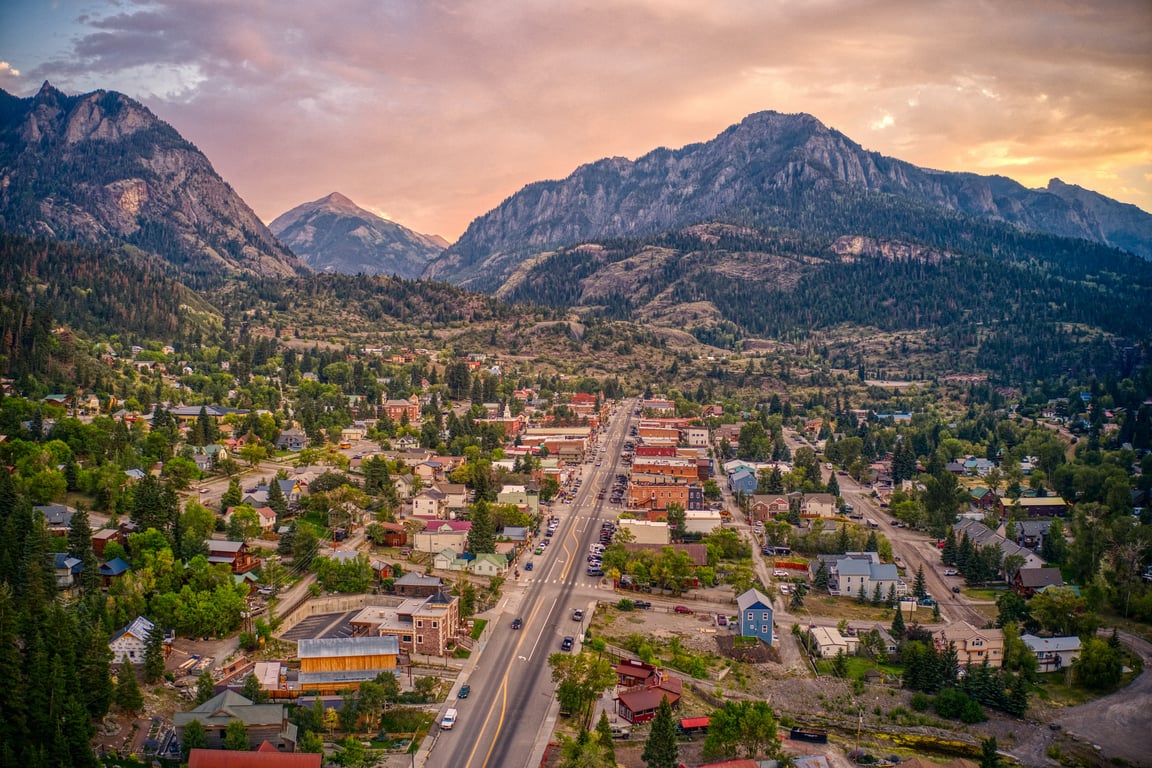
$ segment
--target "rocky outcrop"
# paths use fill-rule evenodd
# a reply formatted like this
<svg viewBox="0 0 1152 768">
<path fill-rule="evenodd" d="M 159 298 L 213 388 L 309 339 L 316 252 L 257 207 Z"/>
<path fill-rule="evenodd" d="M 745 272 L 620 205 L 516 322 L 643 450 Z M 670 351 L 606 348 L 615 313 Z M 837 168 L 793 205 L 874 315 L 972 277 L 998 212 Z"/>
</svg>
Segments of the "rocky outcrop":
<svg viewBox="0 0 1152 768">
<path fill-rule="evenodd" d="M 442 252 L 448 243 L 441 238 L 420 234 L 359 207 L 345 196 L 333 192 L 324 198 L 297 206 L 273 220 L 268 227 L 306 264 L 317 271 L 347 274 L 387 274 L 411 279 L 419 277 L 431 260 Z"/>
<path fill-rule="evenodd" d="M 281 277 L 308 271 L 274 236 L 214 169 L 203 153 L 136 101 L 116 92 L 97 91 L 79 96 L 67 96 L 46 82 L 36 95 L 24 100 L 0 91 L 0 213 L 5 230 L 93 243 L 126 241 L 196 279 L 212 281 L 233 273 Z"/>
<path fill-rule="evenodd" d="M 864 228 L 900 205 L 913 233 L 916 221 L 961 216 L 1005 223 L 1025 230 L 1080 238 L 1124 249 L 1152 259 L 1152 215 L 1096 194 L 1054 183 L 1048 190 L 1030 190 L 1007 178 L 929 170 L 869 151 L 809 115 L 763 112 L 751 115 L 712 140 L 675 150 L 658 149 L 636 160 L 609 158 L 580 167 L 564 180 L 532 183 L 471 224 L 462 237 L 430 265 L 425 275 L 493 291 L 525 258 L 565 245 L 608 238 L 645 236 L 712 221 L 816 230 L 808 221 L 813 205 L 837 196 L 851 198 L 852 210 L 820 218 L 821 235 L 859 234 L 851 229 L 828 233 L 829 223 L 860 222 Z M 889 236 L 905 234 L 893 229 L 905 225 L 888 221 L 876 228 Z"/>
</svg>

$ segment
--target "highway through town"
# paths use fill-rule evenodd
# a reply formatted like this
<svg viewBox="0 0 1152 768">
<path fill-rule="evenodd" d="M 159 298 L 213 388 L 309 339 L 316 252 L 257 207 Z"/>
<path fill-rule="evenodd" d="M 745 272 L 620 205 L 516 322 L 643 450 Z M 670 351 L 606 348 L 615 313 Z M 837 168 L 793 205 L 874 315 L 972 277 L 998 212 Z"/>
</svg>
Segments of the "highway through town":
<svg viewBox="0 0 1152 768">
<path fill-rule="evenodd" d="M 606 450 L 595 449 L 592 458 L 580 468 L 581 485 L 571 503 L 554 503 L 553 512 L 560 520 L 551 543 L 542 555 L 533 556 L 530 549 L 520 558 L 520 578 L 508 581 L 494 624 L 485 629 L 470 676 L 457 682 L 470 684 L 472 694 L 466 699 L 458 699 L 459 686 L 446 704 L 458 709 L 457 724 L 450 730 L 437 730 L 425 765 L 435 768 L 500 768 L 530 765 L 538 743 L 546 743 L 550 733 L 540 733 L 548 725 L 556 688 L 547 661 L 549 654 L 559 652 L 563 636 L 573 636 L 579 646 L 602 580 L 586 575 L 586 558 L 591 544 L 599 539 L 600 521 L 615 518 L 606 513 L 608 501 L 596 498 L 600 489 L 612 483 L 633 416 L 634 401 L 626 401 L 619 407 L 599 440 Z M 585 609 L 584 622 L 572 620 L 575 608 Z M 512 621 L 519 617 L 524 628 L 512 630 Z M 530 559 L 534 565 L 530 572 L 523 567 Z"/>
</svg>

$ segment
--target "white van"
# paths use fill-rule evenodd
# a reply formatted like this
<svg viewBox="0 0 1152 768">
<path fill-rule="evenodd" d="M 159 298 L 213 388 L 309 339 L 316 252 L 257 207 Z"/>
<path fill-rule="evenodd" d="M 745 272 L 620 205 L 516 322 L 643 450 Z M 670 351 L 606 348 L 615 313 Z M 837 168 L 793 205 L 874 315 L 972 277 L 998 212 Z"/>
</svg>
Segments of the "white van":
<svg viewBox="0 0 1152 768">
<path fill-rule="evenodd" d="M 458 712 L 456 708 L 448 708 L 446 711 L 441 721 L 441 728 L 445 730 L 449 730 L 453 728 L 458 716 Z"/>
</svg>

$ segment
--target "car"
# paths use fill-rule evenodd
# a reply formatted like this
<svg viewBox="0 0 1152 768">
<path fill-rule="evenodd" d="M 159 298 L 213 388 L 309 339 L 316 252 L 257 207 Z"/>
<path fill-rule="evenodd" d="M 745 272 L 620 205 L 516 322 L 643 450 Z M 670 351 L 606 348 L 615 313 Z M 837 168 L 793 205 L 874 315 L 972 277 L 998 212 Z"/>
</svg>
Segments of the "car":
<svg viewBox="0 0 1152 768">
<path fill-rule="evenodd" d="M 785 584 L 781 584 L 779 588 L 781 594 L 786 595 L 790 594 L 790 589 L 789 585 Z"/>
<path fill-rule="evenodd" d="M 533 561 L 527 561 L 524 567 L 525 572 L 526 571 L 531 571 L 534 569 L 534 565 Z"/>
<path fill-rule="evenodd" d="M 954 586 L 951 588 L 953 593 L 958 594 L 962 593 L 961 592 L 961 588 L 958 586 Z"/>
<path fill-rule="evenodd" d="M 958 571 L 955 569 L 947 569 L 943 572 L 945 576 L 954 576 L 958 575 Z"/>
<path fill-rule="evenodd" d="M 460 687 L 458 694 L 458 698 L 463 699 L 468 697 L 470 693 L 470 685 L 466 684 Z"/>
<path fill-rule="evenodd" d="M 534 550 L 534 554 L 539 555 L 543 554 L 544 550 L 543 546 L 538 545 Z"/>
<path fill-rule="evenodd" d="M 573 621 L 583 621 L 584 613 L 582 609 L 574 609 L 572 617 Z"/>
<path fill-rule="evenodd" d="M 681 605 L 677 605 L 673 609 L 675 613 L 682 614 L 693 614 L 694 610 L 686 606 Z"/>
<path fill-rule="evenodd" d="M 787 577 L 787 572 L 782 569 L 774 569 L 773 576 L 777 578 Z"/>
<path fill-rule="evenodd" d="M 716 624 L 719 626 L 728 626 L 728 617 L 723 614 L 716 614 Z"/>
<path fill-rule="evenodd" d="M 445 713 L 441 721 L 441 728 L 444 730 L 448 730 L 452 729 L 458 717 L 458 711 L 454 708 L 449 708 Z"/>
<path fill-rule="evenodd" d="M 650 601 L 642 600 L 636 600 L 632 602 L 635 609 L 649 609 L 652 607 L 652 603 Z"/>
<path fill-rule="evenodd" d="M 562 641 L 561 646 L 561 651 L 572 651 L 574 644 L 574 638 L 571 636 L 565 636 Z"/>
<path fill-rule="evenodd" d="M 594 566 L 590 565 L 587 569 L 586 572 L 588 576 L 600 577 L 604 575 L 603 569 L 599 566 Z"/>
<path fill-rule="evenodd" d="M 511 628 L 514 630 L 518 630 L 522 629 L 523 623 L 522 619 L 519 616 L 512 621 Z"/>
</svg>

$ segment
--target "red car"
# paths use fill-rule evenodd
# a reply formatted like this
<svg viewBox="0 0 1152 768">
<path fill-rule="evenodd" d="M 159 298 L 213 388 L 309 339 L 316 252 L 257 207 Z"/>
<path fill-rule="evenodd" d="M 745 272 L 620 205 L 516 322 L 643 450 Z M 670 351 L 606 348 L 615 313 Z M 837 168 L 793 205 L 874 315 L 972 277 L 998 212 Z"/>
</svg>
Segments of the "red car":
<svg viewBox="0 0 1152 768">
<path fill-rule="evenodd" d="M 692 614 L 694 613 L 693 609 L 680 605 L 674 606 L 674 612 L 681 614 Z"/>
</svg>

